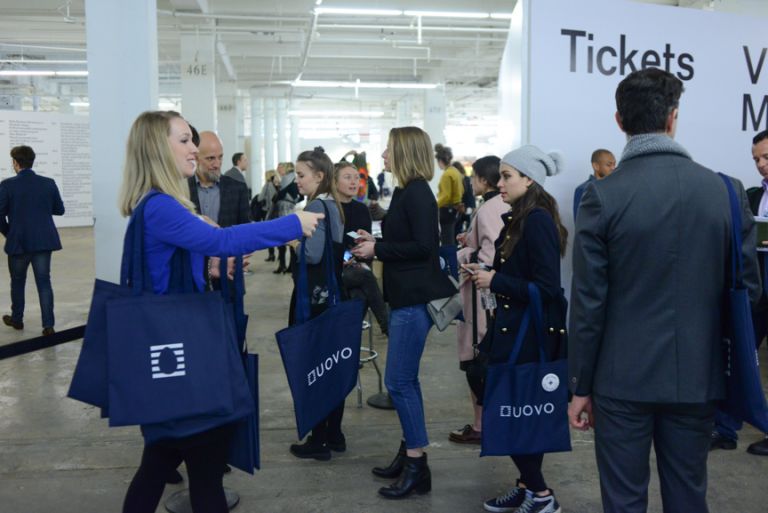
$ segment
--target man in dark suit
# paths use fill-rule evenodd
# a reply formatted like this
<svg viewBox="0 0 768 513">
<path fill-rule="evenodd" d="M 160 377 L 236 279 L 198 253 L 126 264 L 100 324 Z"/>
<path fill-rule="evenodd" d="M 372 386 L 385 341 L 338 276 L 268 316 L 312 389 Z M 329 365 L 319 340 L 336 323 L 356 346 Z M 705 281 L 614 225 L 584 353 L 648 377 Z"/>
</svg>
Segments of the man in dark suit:
<svg viewBox="0 0 768 513">
<path fill-rule="evenodd" d="M 0 182 L 0 231 L 6 238 L 5 251 L 8 255 L 8 264 L 11 276 L 11 288 L 12 314 L 3 316 L 3 323 L 18 330 L 23 329 L 23 317 L 25 305 L 25 286 L 28 267 L 32 265 L 41 308 L 43 335 L 55 334 L 54 302 L 50 276 L 51 253 L 62 248 L 58 233 L 52 219 L 52 215 L 63 215 L 65 210 L 59 191 L 54 180 L 37 175 L 32 169 L 35 158 L 35 151 L 30 146 L 17 146 L 10 151 L 16 176 Z"/>
<path fill-rule="evenodd" d="M 222 227 L 226 227 L 250 222 L 249 194 L 246 184 L 229 177 L 220 175 L 223 156 L 223 148 L 220 139 L 214 132 L 203 130 L 200 134 L 200 141 L 197 158 L 198 165 L 195 176 L 189 178 L 190 199 L 195 205 L 197 212 L 207 217 Z M 214 281 L 213 286 L 217 285 Z"/>
<path fill-rule="evenodd" d="M 746 191 L 751 211 L 755 216 L 768 217 L 768 129 L 759 133 L 753 138 L 752 153 L 757 170 L 762 178 L 761 186 L 751 188 Z M 715 449 L 733 450 L 737 447 L 738 432 L 742 426 L 742 422 L 719 410 L 716 415 L 715 426 L 710 443 L 710 450 Z M 768 296 L 765 290 L 768 286 L 764 281 L 764 288 L 760 299 L 752 314 L 755 336 L 758 350 L 764 338 L 768 335 Z M 763 439 L 749 445 L 746 451 L 752 454 L 762 456 L 768 456 L 768 433 Z M 768 253 L 762 251 L 758 254 L 761 276 L 766 277 L 766 261 Z M 758 241 L 759 246 L 765 241 Z"/>
<path fill-rule="evenodd" d="M 213 132 L 205 131 L 200 133 L 200 139 L 199 152 L 197 157 L 198 165 L 195 176 L 189 178 L 190 198 L 195 205 L 198 212 L 208 217 L 222 227 L 250 222 L 250 215 L 248 191 L 245 184 L 226 176 L 221 176 L 221 167 L 223 155 L 223 150 L 220 138 Z"/>
<path fill-rule="evenodd" d="M 686 150 L 674 140 L 682 82 L 669 72 L 650 68 L 631 73 L 618 85 L 616 96 L 618 125 L 629 137 L 619 165 L 611 176 L 588 184 L 578 209 L 573 255 L 574 266 L 569 339 L 569 384 L 574 396 L 569 409 L 570 423 L 577 429 L 595 428 L 595 447 L 605 513 L 644 513 L 647 509 L 648 463 L 651 444 L 655 448 L 664 513 L 691 512 L 706 513 L 707 457 L 717 400 L 724 398 L 725 382 L 721 348 L 726 275 L 730 260 L 731 220 L 727 187 L 716 173 L 694 162 Z M 760 295 L 760 281 L 756 261 L 754 221 L 741 182 L 732 179 L 742 204 L 744 278 L 754 302 Z"/>
<path fill-rule="evenodd" d="M 616 164 L 615 156 L 608 150 L 604 149 L 597 149 L 592 154 L 591 159 L 591 163 L 593 170 L 593 174 L 589 176 L 588 180 L 582 183 L 575 189 L 573 206 L 574 220 L 575 220 L 580 202 L 586 187 L 591 181 L 602 179 L 611 174 L 615 168 Z"/>
<path fill-rule="evenodd" d="M 238 152 L 232 155 L 232 159 L 233 167 L 223 174 L 224 175 L 247 185 L 247 179 L 246 181 L 245 173 L 248 167 L 248 158 L 243 152 Z M 248 187 L 249 199 L 251 196 L 251 191 Z"/>
</svg>

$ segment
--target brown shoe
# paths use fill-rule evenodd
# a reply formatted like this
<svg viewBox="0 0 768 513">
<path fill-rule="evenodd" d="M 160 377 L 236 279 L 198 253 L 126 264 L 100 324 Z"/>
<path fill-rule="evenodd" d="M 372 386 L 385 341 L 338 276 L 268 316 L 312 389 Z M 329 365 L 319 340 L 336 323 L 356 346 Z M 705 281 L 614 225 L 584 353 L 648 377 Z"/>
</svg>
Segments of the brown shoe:
<svg viewBox="0 0 768 513">
<path fill-rule="evenodd" d="M 2 319 L 4 324 L 8 326 L 12 327 L 17 330 L 23 330 L 24 326 L 23 322 L 18 322 L 14 321 L 10 315 L 3 315 Z"/>
<path fill-rule="evenodd" d="M 469 424 L 458 430 L 451 432 L 449 436 L 449 440 L 455 443 L 472 444 L 480 444 L 482 435 L 480 431 L 474 430 L 472 426 Z"/>
<path fill-rule="evenodd" d="M 44 336 L 49 336 L 55 334 L 55 331 L 53 327 L 47 327 L 43 329 L 42 334 Z"/>
</svg>

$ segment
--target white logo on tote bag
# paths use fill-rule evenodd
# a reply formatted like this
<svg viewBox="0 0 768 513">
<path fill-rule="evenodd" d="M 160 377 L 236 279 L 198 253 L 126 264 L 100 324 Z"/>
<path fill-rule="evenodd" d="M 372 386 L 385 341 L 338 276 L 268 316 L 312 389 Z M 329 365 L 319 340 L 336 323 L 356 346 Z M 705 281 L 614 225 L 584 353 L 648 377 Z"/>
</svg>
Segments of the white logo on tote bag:
<svg viewBox="0 0 768 513">
<path fill-rule="evenodd" d="M 183 343 L 174 344 L 156 345 L 150 347 L 150 352 L 152 368 L 152 378 L 157 379 L 186 376 L 185 365 L 185 360 Z M 160 355 L 165 349 L 172 351 L 175 357 L 176 365 L 175 369 L 171 372 L 167 373 L 162 371 L 159 365 Z"/>
</svg>

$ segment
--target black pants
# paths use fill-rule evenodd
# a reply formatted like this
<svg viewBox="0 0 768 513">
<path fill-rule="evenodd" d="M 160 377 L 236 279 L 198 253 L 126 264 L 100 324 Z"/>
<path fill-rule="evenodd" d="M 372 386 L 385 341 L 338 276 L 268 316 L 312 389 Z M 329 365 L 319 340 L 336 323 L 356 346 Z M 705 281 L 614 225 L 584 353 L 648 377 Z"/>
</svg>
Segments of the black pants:
<svg viewBox="0 0 768 513">
<path fill-rule="evenodd" d="M 529 489 L 533 492 L 545 492 L 548 488 L 542 474 L 543 454 L 528 455 L 510 456 L 520 472 L 520 481 Z"/>
<path fill-rule="evenodd" d="M 141 463 L 127 491 L 123 506 L 123 513 L 155 513 L 165 487 L 167 477 L 175 470 L 183 460 L 186 464 L 188 473 L 190 498 L 192 509 L 195 513 L 226 513 L 228 510 L 223 488 L 223 474 L 235 425 L 230 424 L 189 437 L 158 442 L 144 447 Z"/>
<path fill-rule="evenodd" d="M 313 442 L 321 443 L 336 442 L 341 441 L 343 434 L 341 428 L 345 405 L 344 401 L 329 414 L 326 418 L 313 428 L 312 433 L 312 438 Z"/>
<path fill-rule="evenodd" d="M 714 423 L 715 403 L 688 404 L 682 403 L 644 403 L 618 400 L 596 395 L 592 397 L 595 419 L 595 447 L 604 513 L 643 513 L 647 512 L 648 494 L 647 490 L 650 477 L 649 458 L 652 443 L 655 449 L 664 513 L 696 512 L 707 513 L 706 495 L 707 485 L 707 460 L 710 438 Z"/>
<path fill-rule="evenodd" d="M 285 259 L 286 255 L 286 249 L 288 246 L 283 245 L 285 246 L 279 246 L 278 249 L 278 260 L 279 268 L 284 269 L 286 269 L 286 263 Z"/>
<path fill-rule="evenodd" d="M 358 266 L 349 266 L 344 269 L 342 276 L 344 285 L 348 292 L 349 297 L 353 299 L 362 299 L 368 308 L 370 307 L 383 333 L 388 334 L 388 315 L 387 308 L 375 277 L 371 270 Z"/>
</svg>

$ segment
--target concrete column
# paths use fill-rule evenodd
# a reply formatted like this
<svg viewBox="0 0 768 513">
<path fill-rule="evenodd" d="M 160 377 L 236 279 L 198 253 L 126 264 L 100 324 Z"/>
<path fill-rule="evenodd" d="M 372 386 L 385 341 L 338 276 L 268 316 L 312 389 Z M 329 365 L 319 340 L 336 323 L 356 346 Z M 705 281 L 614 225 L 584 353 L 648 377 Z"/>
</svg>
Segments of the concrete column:
<svg viewBox="0 0 768 513">
<path fill-rule="evenodd" d="M 205 35 L 193 33 L 186 33 L 181 35 L 181 69 L 182 115 L 200 131 L 216 130 L 216 94 L 215 71 L 215 39 L 213 35 Z"/>
<path fill-rule="evenodd" d="M 263 142 L 264 138 L 264 103 L 261 97 L 251 96 L 251 136 L 250 175 L 253 193 L 256 194 L 261 191 L 265 169 L 264 164 Z"/>
<path fill-rule="evenodd" d="M 216 131 L 222 141 L 224 153 L 224 161 L 222 165 L 223 173 L 231 167 L 231 155 L 237 152 L 243 152 L 244 148 L 238 143 L 238 124 L 242 118 L 237 116 L 237 95 L 236 85 L 232 82 L 217 84 L 217 120 Z"/>
<path fill-rule="evenodd" d="M 413 99 L 409 96 L 400 100 L 397 105 L 396 122 L 396 127 L 411 126 L 413 122 L 412 119 Z"/>
<path fill-rule="evenodd" d="M 276 130 L 276 100 L 273 98 L 264 98 L 264 135 L 263 139 L 264 143 L 264 160 L 265 170 L 275 169 L 278 163 L 278 158 L 275 152 L 276 148 L 276 140 L 275 136 Z"/>
<path fill-rule="evenodd" d="M 289 134 L 287 121 L 288 115 L 288 101 L 284 98 L 276 99 L 276 127 L 277 149 L 278 162 L 284 162 L 292 159 L 288 145 Z"/>
<path fill-rule="evenodd" d="M 85 0 L 88 71 L 88 87 L 90 102 L 90 124 L 94 226 L 96 278 L 118 282 L 126 220 L 122 218 L 117 209 L 117 199 L 123 173 L 113 165 L 109 172 L 105 172 L 104 165 L 110 163 L 120 166 L 124 160 L 126 140 L 131 125 L 140 112 L 157 108 L 158 94 L 157 9 L 156 0 L 135 0 L 127 10 L 124 0 Z"/>
<path fill-rule="evenodd" d="M 435 89 L 425 91 L 424 100 L 424 124 L 423 128 L 429 135 L 433 146 L 438 143 L 445 144 L 446 108 L 446 100 L 444 88 L 442 86 Z M 436 192 L 440 176 L 440 171 L 435 160 L 434 164 L 435 170 L 435 175 L 429 186 Z"/>
<path fill-rule="evenodd" d="M 300 145 L 300 138 L 299 134 L 300 128 L 300 119 L 296 116 L 290 116 L 290 146 L 289 161 L 295 161 L 296 158 L 301 150 Z"/>
</svg>

